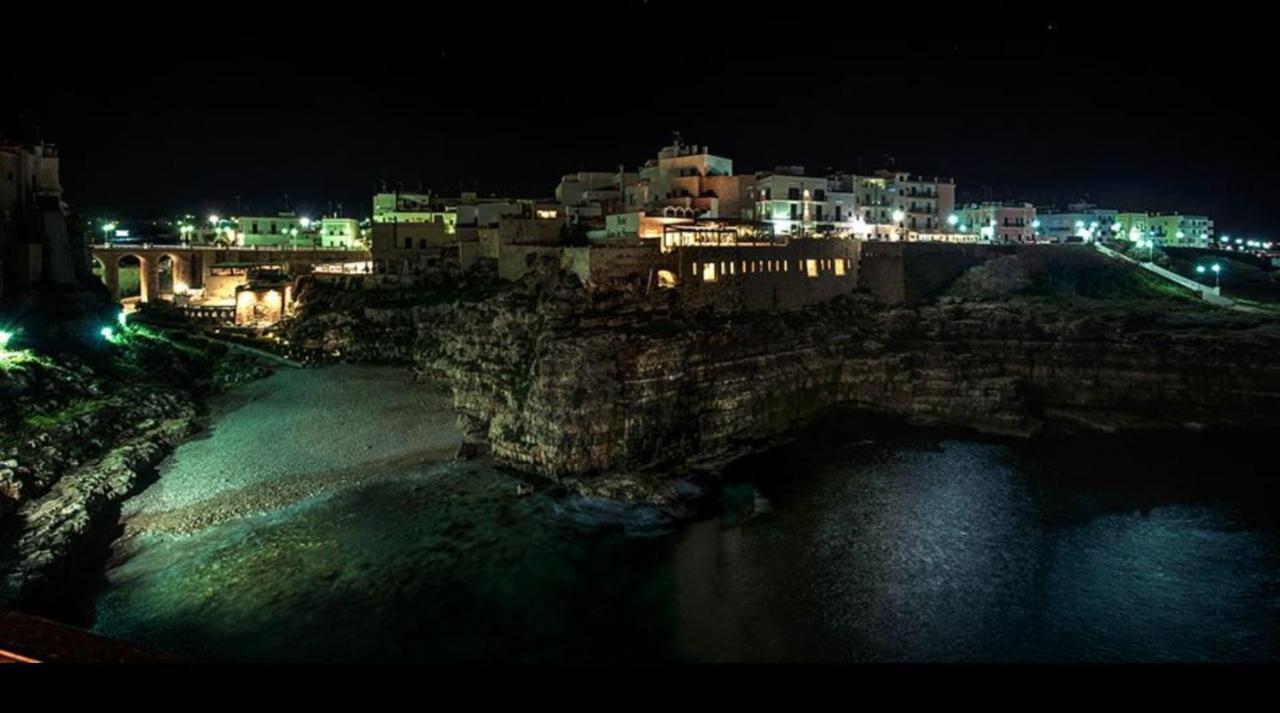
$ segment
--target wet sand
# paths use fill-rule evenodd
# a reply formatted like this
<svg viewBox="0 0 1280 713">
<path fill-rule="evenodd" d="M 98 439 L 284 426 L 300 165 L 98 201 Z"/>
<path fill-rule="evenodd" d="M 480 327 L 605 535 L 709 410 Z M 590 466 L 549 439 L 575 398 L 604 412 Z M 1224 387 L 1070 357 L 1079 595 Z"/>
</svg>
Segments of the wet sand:
<svg viewBox="0 0 1280 713">
<path fill-rule="evenodd" d="M 157 482 L 124 504 L 122 515 L 127 537 L 147 533 L 186 534 L 228 520 L 283 507 L 308 497 L 357 485 L 412 467 L 451 458 L 461 441 L 449 393 L 439 385 L 414 383 L 408 370 L 344 365 L 324 368 L 319 379 L 315 371 L 282 370 L 264 380 L 243 386 L 212 404 L 211 427 L 204 437 L 181 445 L 161 467 Z"/>
</svg>

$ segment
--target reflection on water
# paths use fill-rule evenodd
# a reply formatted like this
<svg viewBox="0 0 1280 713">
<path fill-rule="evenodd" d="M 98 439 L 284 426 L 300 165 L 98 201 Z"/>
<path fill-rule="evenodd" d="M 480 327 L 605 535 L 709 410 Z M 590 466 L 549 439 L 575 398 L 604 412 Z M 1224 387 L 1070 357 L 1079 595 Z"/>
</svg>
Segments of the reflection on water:
<svg viewBox="0 0 1280 713">
<path fill-rule="evenodd" d="M 1058 445 L 993 443 L 916 433 L 848 445 L 822 435 L 742 465 L 722 497 L 723 515 L 663 531 L 634 525 L 653 522 L 652 511 L 584 518 L 581 509 L 545 493 L 519 499 L 510 477 L 479 464 L 445 464 L 413 470 L 366 487 L 214 528 L 185 539 L 153 536 L 110 572 L 111 585 L 98 596 L 96 631 L 193 657 L 259 660 L 897 660 L 1276 660 L 1280 647 L 1280 526 L 1272 512 L 1275 492 L 1262 465 L 1250 464 L 1255 445 L 1202 440 L 1073 442 Z M 1222 471 L 1223 453 L 1231 453 L 1232 473 Z"/>
</svg>

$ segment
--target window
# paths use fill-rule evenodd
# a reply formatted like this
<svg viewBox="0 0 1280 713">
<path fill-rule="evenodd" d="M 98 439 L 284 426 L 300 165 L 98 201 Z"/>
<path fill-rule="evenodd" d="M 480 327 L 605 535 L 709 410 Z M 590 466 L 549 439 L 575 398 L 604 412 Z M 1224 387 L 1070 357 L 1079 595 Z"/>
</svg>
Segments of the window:
<svg viewBox="0 0 1280 713">
<path fill-rule="evenodd" d="M 702 267 L 702 277 L 704 281 L 711 282 L 716 281 L 716 267 L 715 263 L 704 263 Z"/>
<path fill-rule="evenodd" d="M 801 196 L 799 187 L 792 187 L 788 189 L 788 200 L 800 200 Z"/>
<path fill-rule="evenodd" d="M 797 220 L 799 216 L 798 211 L 799 206 L 793 202 L 790 206 L 790 214 L 791 220 Z"/>
<path fill-rule="evenodd" d="M 408 249 L 412 248 L 412 239 L 407 237 L 404 240 L 404 249 Z"/>
<path fill-rule="evenodd" d="M 809 259 L 805 261 L 807 276 L 813 278 L 818 276 L 818 261 L 813 259 Z"/>
<path fill-rule="evenodd" d="M 813 194 L 814 200 L 817 201 L 825 201 L 825 189 L 816 189 Z"/>
</svg>

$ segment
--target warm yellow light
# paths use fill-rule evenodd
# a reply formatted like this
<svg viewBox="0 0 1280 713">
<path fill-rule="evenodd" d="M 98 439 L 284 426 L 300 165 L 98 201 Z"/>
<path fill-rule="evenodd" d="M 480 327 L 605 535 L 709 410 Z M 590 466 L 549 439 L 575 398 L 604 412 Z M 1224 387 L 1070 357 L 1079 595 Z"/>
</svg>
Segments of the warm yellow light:
<svg viewBox="0 0 1280 713">
<path fill-rule="evenodd" d="M 242 291 L 237 297 L 237 302 L 239 305 L 246 306 L 256 301 L 256 296 L 251 291 Z"/>
<path fill-rule="evenodd" d="M 270 306 L 274 307 L 279 305 L 280 301 L 280 294 L 275 291 L 271 291 L 266 294 L 266 301 Z"/>
</svg>

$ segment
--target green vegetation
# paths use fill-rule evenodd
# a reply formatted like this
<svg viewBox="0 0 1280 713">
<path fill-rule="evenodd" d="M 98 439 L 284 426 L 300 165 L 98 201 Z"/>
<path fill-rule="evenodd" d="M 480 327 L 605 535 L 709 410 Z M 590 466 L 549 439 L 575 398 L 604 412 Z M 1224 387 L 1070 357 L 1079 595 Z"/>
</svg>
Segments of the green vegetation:
<svg viewBox="0 0 1280 713">
<path fill-rule="evenodd" d="M 37 430 L 49 430 L 57 428 L 87 415 L 95 413 L 109 404 L 109 400 L 103 399 L 77 399 L 60 409 L 50 412 L 30 414 L 23 419 L 23 423 L 28 429 Z"/>
<path fill-rule="evenodd" d="M 140 283 L 140 267 L 136 265 L 129 266 L 120 266 L 118 273 L 119 277 L 119 289 L 121 297 L 131 297 L 140 295 L 141 290 Z"/>
</svg>

